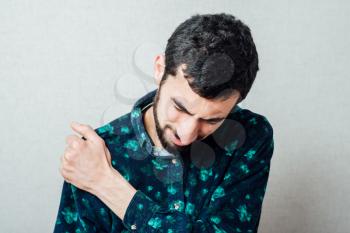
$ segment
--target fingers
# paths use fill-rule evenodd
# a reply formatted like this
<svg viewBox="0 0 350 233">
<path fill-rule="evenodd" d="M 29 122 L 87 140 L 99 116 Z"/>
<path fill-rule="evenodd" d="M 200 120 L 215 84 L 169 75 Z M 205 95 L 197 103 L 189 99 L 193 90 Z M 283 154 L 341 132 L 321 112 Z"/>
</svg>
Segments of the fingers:
<svg viewBox="0 0 350 233">
<path fill-rule="evenodd" d="M 81 146 L 84 142 L 85 141 L 78 136 L 76 135 L 70 135 L 66 137 L 66 142 L 68 145 L 69 146 L 76 149 L 77 147 L 78 149 L 80 145 Z"/>
<path fill-rule="evenodd" d="M 76 132 L 83 136 L 86 140 L 96 142 L 101 142 L 101 140 L 103 141 L 95 131 L 90 125 L 82 124 L 80 124 L 76 122 L 72 122 L 71 124 L 71 128 Z"/>
<path fill-rule="evenodd" d="M 66 158 L 68 161 L 72 159 L 75 153 L 75 152 L 74 148 L 73 148 L 69 146 L 67 146 L 65 150 L 64 148 L 64 152 L 63 156 L 65 160 Z"/>
<path fill-rule="evenodd" d="M 70 182 L 70 174 L 72 171 L 72 169 L 71 169 L 69 164 L 66 158 L 65 159 L 65 155 L 62 155 L 60 158 L 60 164 L 59 171 L 63 178 L 68 182 Z"/>
</svg>

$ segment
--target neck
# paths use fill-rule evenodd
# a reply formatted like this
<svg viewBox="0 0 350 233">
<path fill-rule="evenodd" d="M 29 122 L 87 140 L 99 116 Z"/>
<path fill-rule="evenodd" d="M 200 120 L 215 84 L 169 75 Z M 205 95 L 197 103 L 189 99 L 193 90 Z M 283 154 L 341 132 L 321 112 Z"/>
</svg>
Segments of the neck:
<svg viewBox="0 0 350 233">
<path fill-rule="evenodd" d="M 160 142 L 156 132 L 155 121 L 153 113 L 153 106 L 152 106 L 148 108 L 144 114 L 143 121 L 145 128 L 146 131 L 150 137 L 150 138 L 156 147 L 162 148 L 162 146 Z"/>
</svg>

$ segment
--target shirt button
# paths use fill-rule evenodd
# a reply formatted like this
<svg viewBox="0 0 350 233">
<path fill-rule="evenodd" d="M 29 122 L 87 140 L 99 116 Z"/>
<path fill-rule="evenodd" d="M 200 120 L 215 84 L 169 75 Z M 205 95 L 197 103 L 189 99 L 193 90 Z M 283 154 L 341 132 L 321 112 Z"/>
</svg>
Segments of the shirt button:
<svg viewBox="0 0 350 233">
<path fill-rule="evenodd" d="M 178 203 L 174 203 L 174 207 L 176 210 L 179 209 L 180 205 Z"/>
<path fill-rule="evenodd" d="M 175 164 L 177 163 L 177 160 L 176 159 L 172 159 L 172 163 Z"/>
<path fill-rule="evenodd" d="M 136 224 L 132 224 L 134 225 L 131 225 L 131 229 L 134 230 L 136 230 Z"/>
</svg>

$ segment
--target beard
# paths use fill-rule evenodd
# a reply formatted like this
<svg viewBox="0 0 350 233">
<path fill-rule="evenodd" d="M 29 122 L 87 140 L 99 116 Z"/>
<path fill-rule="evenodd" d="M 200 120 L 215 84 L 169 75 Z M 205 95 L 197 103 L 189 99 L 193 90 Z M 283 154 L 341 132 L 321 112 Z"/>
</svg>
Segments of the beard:
<svg viewBox="0 0 350 233">
<path fill-rule="evenodd" d="M 180 146 L 176 145 L 173 143 L 168 141 L 165 135 L 165 130 L 168 129 L 176 136 L 174 137 L 178 137 L 175 129 L 171 129 L 173 128 L 171 126 L 167 124 L 162 128 L 159 121 L 157 112 L 159 101 L 159 95 L 161 87 L 162 86 L 160 86 L 157 92 L 154 100 L 153 113 L 155 123 L 156 131 L 158 137 L 160 142 L 165 150 L 172 154 L 179 154 L 188 151 L 191 145 L 191 144 L 184 146 Z"/>
</svg>

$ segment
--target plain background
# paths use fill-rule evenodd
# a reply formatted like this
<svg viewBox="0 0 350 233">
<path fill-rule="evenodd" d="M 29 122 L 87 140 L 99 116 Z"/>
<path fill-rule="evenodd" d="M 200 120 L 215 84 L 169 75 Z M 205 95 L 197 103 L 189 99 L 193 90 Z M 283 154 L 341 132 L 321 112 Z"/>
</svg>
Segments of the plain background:
<svg viewBox="0 0 350 233">
<path fill-rule="evenodd" d="M 151 81 L 155 54 L 163 52 L 167 40 L 177 25 L 195 13 L 230 13 L 238 17 L 250 27 L 259 53 L 260 67 L 255 83 L 242 106 L 267 117 L 274 129 L 275 149 L 259 229 L 259 233 L 340 233 L 349 232 L 350 209 L 349 162 L 350 141 L 349 78 L 349 21 L 350 4 L 346 1 L 304 1 L 300 0 L 288 1 L 275 0 L 247 1 L 95 1 L 86 0 L 28 1 L 0 0 L 0 101 L 1 111 L 0 158 L 1 184 L 0 232 L 52 232 L 57 213 L 63 180 L 59 173 L 59 159 L 65 147 L 65 137 L 72 133 L 69 124 L 73 120 L 91 125 L 95 128 L 129 111 L 134 100 L 156 87 Z"/>
</svg>

